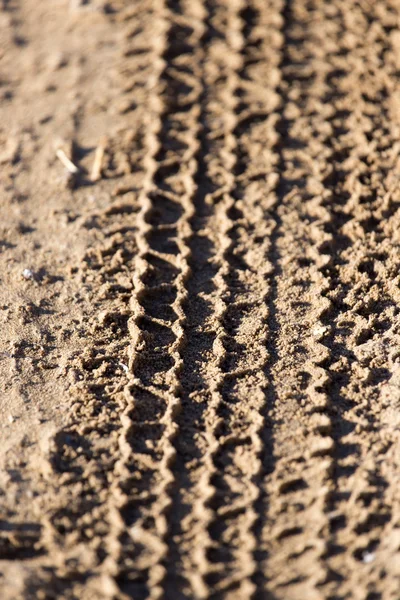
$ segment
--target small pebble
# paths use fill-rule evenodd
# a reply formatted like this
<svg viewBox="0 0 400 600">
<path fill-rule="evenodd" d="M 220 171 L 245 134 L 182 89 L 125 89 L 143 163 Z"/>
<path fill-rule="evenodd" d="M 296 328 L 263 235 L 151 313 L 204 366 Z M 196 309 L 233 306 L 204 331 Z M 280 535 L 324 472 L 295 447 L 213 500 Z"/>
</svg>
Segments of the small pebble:
<svg viewBox="0 0 400 600">
<path fill-rule="evenodd" d="M 11 415 L 9 415 L 8 420 L 11 425 L 15 420 L 15 418 Z"/>
<path fill-rule="evenodd" d="M 27 269 L 24 269 L 22 274 L 24 278 L 24 279 L 28 280 L 30 279 L 34 279 L 34 274 L 32 270 L 25 268 Z"/>
<path fill-rule="evenodd" d="M 368 564 L 374 561 L 375 559 L 375 554 L 371 552 L 364 552 L 362 558 L 363 562 L 366 564 Z"/>
<path fill-rule="evenodd" d="M 312 333 L 313 335 L 318 337 L 323 335 L 330 329 L 326 326 L 317 326 L 313 329 Z"/>
</svg>

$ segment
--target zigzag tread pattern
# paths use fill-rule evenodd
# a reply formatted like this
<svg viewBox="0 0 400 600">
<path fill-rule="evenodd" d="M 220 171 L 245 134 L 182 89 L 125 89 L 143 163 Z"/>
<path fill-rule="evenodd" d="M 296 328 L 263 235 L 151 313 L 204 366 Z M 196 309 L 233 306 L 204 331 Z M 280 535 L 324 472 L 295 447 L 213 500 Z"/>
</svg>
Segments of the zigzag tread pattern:
<svg viewBox="0 0 400 600">
<path fill-rule="evenodd" d="M 105 233 L 99 243 L 87 251 L 76 270 L 85 290 L 91 290 L 94 309 L 87 326 L 87 347 L 65 374 L 71 381 L 71 423 L 52 437 L 45 481 L 55 480 L 40 533 L 28 531 L 16 558 L 28 561 L 35 547 L 37 576 L 28 582 L 30 595 L 46 587 L 50 598 L 167 599 L 176 598 L 312 600 L 337 598 L 398 600 L 400 552 L 399 439 L 400 376 L 399 363 L 399 129 L 396 99 L 400 44 L 394 23 L 400 16 L 396 2 L 293 0 L 112 0 L 105 5 L 111 21 L 123 30 L 118 77 L 122 100 L 115 108 L 128 124 L 110 143 L 104 175 L 112 202 L 83 225 Z M 63 502 L 57 494 L 56 486 L 66 489 Z"/>
</svg>

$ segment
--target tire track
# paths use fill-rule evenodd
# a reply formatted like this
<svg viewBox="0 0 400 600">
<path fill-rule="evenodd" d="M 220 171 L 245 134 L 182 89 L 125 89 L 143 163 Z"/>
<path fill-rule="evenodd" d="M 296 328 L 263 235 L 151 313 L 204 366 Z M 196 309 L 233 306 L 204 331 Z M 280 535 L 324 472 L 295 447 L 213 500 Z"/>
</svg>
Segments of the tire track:
<svg viewBox="0 0 400 600">
<path fill-rule="evenodd" d="M 221 410 L 224 399 L 222 389 L 225 377 L 224 369 L 227 356 L 226 344 L 228 339 L 225 323 L 230 285 L 229 278 L 232 268 L 231 262 L 233 245 L 232 232 L 234 224 L 231 215 L 235 202 L 232 194 L 234 187 L 234 171 L 236 162 L 236 144 L 233 133 L 236 122 L 234 112 L 237 81 L 237 70 L 241 65 L 240 51 L 243 43 L 238 13 L 242 3 L 234 3 L 226 13 L 218 7 L 214 8 L 212 23 L 219 45 L 221 54 L 225 43 L 230 50 L 228 61 L 217 60 L 214 75 L 209 61 L 206 65 L 206 78 L 212 76 L 209 85 L 210 100 L 206 110 L 211 142 L 208 148 L 211 157 L 209 171 L 214 190 L 208 200 L 216 205 L 216 217 L 220 222 L 220 240 L 217 246 L 215 260 L 219 267 L 213 280 L 215 287 L 215 300 L 213 355 L 214 376 L 209 381 L 210 399 L 204 415 L 205 438 L 208 449 L 203 459 L 205 468 L 202 477 L 202 495 L 201 499 L 202 525 L 205 534 L 198 558 L 202 583 L 201 597 L 214 597 L 228 591 L 247 595 L 245 575 L 238 561 L 238 549 L 243 533 L 238 514 L 232 505 L 232 514 L 223 514 L 222 496 L 232 494 L 228 483 L 229 469 L 234 477 L 238 475 L 229 452 L 228 441 L 221 431 L 224 424 Z M 223 461 L 231 462 L 224 473 Z M 225 38 L 225 32 L 231 33 L 231 38 Z M 223 538 L 224 542 L 223 550 L 220 544 Z M 225 114 L 220 110 L 225 107 Z"/>
<path fill-rule="evenodd" d="M 283 321 L 276 340 L 279 358 L 275 370 L 276 411 L 272 419 L 283 427 L 274 426 L 274 448 L 285 448 L 288 458 L 276 453 L 274 470 L 269 479 L 277 481 L 277 488 L 267 482 L 271 499 L 270 519 L 277 528 L 268 541 L 265 567 L 269 580 L 265 586 L 281 597 L 320 597 L 321 586 L 332 597 L 346 597 L 357 588 L 361 597 L 380 595 L 380 568 L 360 567 L 360 562 L 374 562 L 379 531 L 392 517 L 383 498 L 387 484 L 376 469 L 369 448 L 377 443 L 376 437 L 362 432 L 376 417 L 377 408 L 371 402 L 389 375 L 387 367 L 364 369 L 376 356 L 365 357 L 362 369 L 355 354 L 356 347 L 380 332 L 379 311 L 386 310 L 391 324 L 396 322 L 390 300 L 384 301 L 372 272 L 370 259 L 361 258 L 364 283 L 360 285 L 354 255 L 359 249 L 383 260 L 385 255 L 376 250 L 376 237 L 371 231 L 380 224 L 368 206 L 371 197 L 360 200 L 365 193 L 370 194 L 373 172 L 384 172 L 384 166 L 365 168 L 365 132 L 371 131 L 372 105 L 366 106 L 364 120 L 343 109 L 351 88 L 357 94 L 352 100 L 355 106 L 361 106 L 373 84 L 373 77 L 364 88 L 354 82 L 354 71 L 350 71 L 345 47 L 341 48 L 339 38 L 347 45 L 348 39 L 342 29 L 337 6 L 297 2 L 284 10 L 286 39 L 282 70 L 290 91 L 286 92 L 284 117 L 279 128 L 282 135 L 282 182 L 278 189 L 283 197 L 279 214 L 281 223 L 276 244 L 278 256 L 276 303 L 278 324 L 281 312 L 297 317 L 291 324 L 297 335 L 291 343 Z M 296 439 L 297 452 L 290 456 L 290 438 L 286 438 L 290 421 L 300 424 Z M 285 373 L 285 364 L 297 342 L 305 369 L 292 362 Z M 297 282 L 308 292 L 288 295 L 289 283 Z M 380 299 L 377 312 L 366 309 L 361 292 L 372 306 Z M 294 406 L 292 417 L 288 412 L 294 391 L 301 408 Z M 295 259 L 301 268 L 301 277 L 297 276 L 289 263 Z M 300 299 L 314 309 L 308 314 L 301 310 Z M 295 372 L 304 380 L 300 388 L 292 379 Z M 308 321 L 315 342 L 303 328 Z M 278 491 L 284 497 L 280 506 L 276 500 Z M 283 385 L 285 379 L 292 382 L 285 392 Z M 369 25 L 373 19 L 360 19 L 360 23 Z M 285 402 L 284 414 L 279 406 L 283 398 Z M 380 127 L 381 111 L 374 127 Z M 377 187 L 377 198 L 385 192 Z M 361 44 L 363 66 L 366 58 Z M 378 455 L 386 451 L 382 443 Z M 307 423 L 307 414 L 315 413 Z M 286 561 L 291 568 L 283 569 Z"/>
<path fill-rule="evenodd" d="M 180 434 L 175 440 L 176 458 L 173 469 L 176 484 L 171 494 L 173 504 L 168 542 L 169 550 L 165 560 L 165 567 L 168 573 L 165 584 L 165 597 L 188 597 L 202 595 L 203 586 L 197 575 L 196 553 L 197 549 L 198 514 L 192 508 L 199 494 L 199 459 L 205 451 L 202 433 L 202 420 L 208 393 L 207 373 L 203 373 L 203 353 L 210 356 L 214 334 L 209 329 L 209 323 L 215 311 L 214 286 L 213 281 L 217 268 L 214 258 L 219 232 L 219 226 L 215 219 L 214 205 L 207 201 L 213 186 L 208 174 L 209 151 L 205 130 L 206 112 L 204 107 L 206 96 L 206 84 L 204 74 L 204 66 L 208 52 L 208 47 L 215 38 L 210 13 L 202 2 L 183 3 L 183 17 L 199 31 L 198 66 L 197 76 L 201 86 L 199 97 L 199 126 L 198 137 L 199 143 L 196 154 L 198 168 L 194 178 L 196 187 L 193 200 L 195 210 L 190 222 L 192 233 L 189 243 L 191 255 L 190 265 L 191 275 L 187 283 L 188 297 L 185 304 L 186 322 L 186 344 L 182 354 L 183 362 L 181 376 L 181 401 L 182 409 L 177 417 Z"/>
<path fill-rule="evenodd" d="M 200 550 L 199 564 L 206 574 L 204 578 L 206 584 L 198 582 L 199 595 L 233 593 L 252 595 L 255 586 L 250 580 L 256 568 L 252 555 L 255 549 L 255 539 L 250 536 L 257 518 L 254 509 L 259 493 L 256 481 L 261 466 L 256 456 L 260 451 L 260 431 L 263 425 L 263 418 L 260 413 L 265 402 L 264 397 L 265 378 L 263 368 L 266 359 L 265 344 L 265 325 L 266 309 L 263 305 L 263 292 L 260 303 L 257 297 L 262 289 L 267 293 L 264 278 L 270 267 L 260 264 L 258 273 L 246 263 L 246 252 L 237 250 L 236 246 L 246 249 L 246 240 L 253 253 L 249 252 L 249 259 L 263 260 L 267 241 L 262 241 L 262 235 L 268 233 L 262 223 L 255 224 L 253 213 L 257 214 L 257 203 L 252 204 L 250 196 L 245 203 L 241 197 L 245 190 L 245 161 L 249 158 L 245 153 L 243 144 L 241 158 L 236 167 L 237 175 L 243 178 L 235 191 L 240 209 L 232 203 L 228 208 L 229 217 L 227 230 L 231 238 L 225 252 L 228 264 L 222 290 L 226 289 L 224 304 L 219 310 L 223 316 L 223 323 L 226 329 L 228 322 L 230 331 L 219 335 L 225 343 L 220 350 L 220 359 L 222 371 L 221 381 L 213 386 L 214 400 L 210 403 L 213 413 L 211 419 L 216 458 L 222 462 L 227 458 L 231 460 L 221 477 L 216 470 L 214 489 L 210 486 L 207 472 L 205 489 L 209 493 L 201 504 L 200 515 L 206 516 L 209 529 L 214 528 L 209 540 L 209 551 Z M 245 101 L 236 100 L 241 121 L 234 130 L 236 135 L 240 134 L 244 140 L 253 135 L 255 144 L 260 133 L 255 124 L 266 119 L 274 104 L 274 95 L 263 103 L 256 94 L 257 82 L 251 82 L 250 72 L 254 50 L 250 43 L 247 49 L 248 72 L 241 74 L 246 80 L 240 89 L 236 84 L 238 98 L 247 96 Z M 254 349 L 246 346 L 241 341 L 241 327 L 245 331 L 252 328 L 260 350 L 259 365 L 250 367 L 248 363 Z M 249 474 L 235 455 L 235 438 L 240 440 L 237 447 L 250 453 L 251 469 Z M 243 29 L 246 39 L 252 36 L 254 14 L 245 8 L 240 15 L 246 23 Z M 267 161 L 258 160 L 258 172 L 249 174 L 251 179 L 266 177 L 271 164 Z M 230 496 L 238 504 L 224 514 L 224 504 Z M 217 550 L 223 536 L 231 536 L 232 542 L 224 541 L 224 549 Z M 248 404 L 248 393 L 254 389 L 258 390 L 254 395 L 254 401 Z M 244 484 L 239 494 L 234 488 L 242 479 Z M 265 56 L 265 69 L 273 67 L 273 58 L 268 62 Z M 255 230 L 249 243 L 247 228 Z M 252 42 L 255 48 L 261 43 L 257 36 Z M 249 436 L 244 435 L 247 422 L 251 432 Z M 240 408 L 241 404 L 246 403 L 247 416 Z M 214 514 L 207 509 L 211 499 Z M 230 477 L 234 482 L 233 487 L 226 484 Z M 244 277 L 250 290 L 244 289 L 243 282 Z M 241 568 L 229 556 L 240 560 Z M 213 458 L 209 469 L 215 469 Z M 229 424 L 234 434 L 229 435 Z M 220 438 L 222 442 L 219 449 L 217 443 Z M 257 98 L 250 103 L 252 94 Z M 214 571 L 207 576 L 207 569 Z M 226 549 L 231 542 L 232 550 Z M 217 514 L 220 522 L 214 521 Z M 268 11 L 262 13 L 265 19 Z M 238 545 L 244 552 L 238 552 Z"/>
<path fill-rule="evenodd" d="M 111 543 L 116 545 L 116 557 L 111 569 L 120 590 L 129 597 L 162 597 L 165 572 L 163 562 L 167 551 L 168 515 L 171 503 L 170 493 L 175 481 L 171 468 L 176 453 L 173 443 L 178 431 L 176 418 L 181 407 L 179 374 L 182 367 L 181 355 L 186 317 L 183 308 L 187 295 L 186 284 L 190 271 L 188 260 L 190 255 L 189 240 L 192 234 L 190 223 L 193 213 L 194 175 L 197 167 L 195 158 L 197 147 L 199 85 L 188 68 L 192 64 L 182 60 L 183 55 L 195 61 L 200 28 L 193 27 L 185 20 L 179 3 L 173 2 L 165 7 L 169 27 L 163 56 L 164 66 L 159 79 L 165 87 L 163 102 L 154 94 L 148 133 L 147 178 L 143 185 L 140 201 L 142 208 L 138 216 L 138 254 L 134 279 L 135 292 L 131 302 L 133 317 L 128 321 L 132 339 L 129 367 L 133 377 L 126 391 L 127 405 L 122 418 L 123 428 L 120 438 L 121 459 L 117 463 L 114 484 L 116 506 L 112 508 L 115 532 Z"/>
<path fill-rule="evenodd" d="M 281 78 L 278 87 L 281 98 L 282 115 L 276 126 L 279 137 L 275 147 L 279 157 L 274 216 L 276 223 L 270 250 L 274 276 L 271 289 L 269 318 L 270 342 L 274 347 L 269 366 L 271 382 L 268 396 L 269 416 L 274 451 L 272 457 L 263 454 L 265 490 L 260 503 L 259 552 L 261 568 L 257 576 L 257 598 L 272 592 L 277 598 L 320 598 L 318 588 L 328 577 L 324 557 L 325 552 L 324 533 L 328 525 L 327 506 L 331 485 L 332 454 L 334 442 L 331 436 L 331 420 L 328 411 L 329 402 L 325 389 L 328 378 L 323 362 L 329 354 L 320 341 L 324 330 L 321 320 L 331 304 L 320 295 L 328 285 L 323 269 L 328 259 L 324 255 L 324 245 L 331 239 L 320 226 L 332 219 L 322 205 L 321 181 L 328 166 L 324 132 L 323 116 L 319 119 L 313 110 L 323 72 L 319 68 L 327 51 L 306 13 L 306 5 L 299 2 L 285 4 L 282 8 Z M 303 140 L 306 135 L 313 139 L 312 147 L 307 147 Z"/>
<path fill-rule="evenodd" d="M 327 363 L 330 376 L 329 392 L 334 400 L 333 429 L 336 444 L 334 478 L 335 487 L 330 504 L 331 534 L 328 559 L 333 581 L 328 588 L 334 593 L 348 593 L 356 586 L 361 596 L 381 594 L 381 560 L 391 565 L 393 558 L 387 559 L 379 547 L 383 531 L 390 532 L 389 524 L 394 518 L 385 497 L 389 482 L 378 465 L 385 465 L 385 455 L 396 442 L 396 434 L 388 434 L 387 429 L 378 424 L 385 412 L 382 403 L 382 391 L 393 376 L 393 364 L 390 353 L 396 343 L 397 303 L 387 294 L 385 280 L 390 281 L 391 277 L 386 269 L 388 254 L 380 242 L 380 230 L 385 218 L 382 210 L 390 188 L 390 180 L 385 180 L 397 158 L 397 149 L 387 155 L 387 148 L 394 146 L 388 130 L 387 93 L 391 86 L 390 73 L 381 74 L 379 62 L 384 65 L 385 42 L 392 15 L 365 7 L 357 14 L 357 36 L 362 42 L 353 50 L 351 60 L 347 58 L 348 48 L 340 46 L 344 30 L 353 25 L 345 16 L 343 4 L 338 3 L 336 22 L 342 26 L 336 34 L 336 50 L 332 60 L 336 69 L 333 74 L 331 100 L 338 114 L 342 109 L 344 95 L 359 107 L 358 114 L 347 111 L 338 128 L 338 120 L 332 119 L 333 129 L 339 143 L 333 150 L 333 175 L 326 180 L 337 197 L 341 198 L 333 210 L 333 226 L 339 234 L 333 246 L 333 258 L 327 269 L 331 282 L 328 294 L 333 306 L 324 320 L 334 326 L 324 338 L 333 355 Z M 367 66 L 367 71 L 359 70 L 359 59 Z M 376 151 L 371 161 L 369 155 L 374 147 Z M 385 272 L 385 279 L 380 279 L 379 272 Z M 349 71 L 349 64 L 353 60 L 354 68 Z M 376 98 L 380 98 L 380 107 L 376 105 Z"/>
<path fill-rule="evenodd" d="M 213 6 L 208 19 L 212 28 L 211 47 L 206 46 L 207 58 L 205 78 L 204 121 L 207 125 L 203 135 L 202 154 L 209 160 L 198 171 L 208 173 L 208 177 L 199 180 L 194 227 L 201 235 L 193 239 L 193 279 L 189 286 L 187 349 L 183 356 L 190 366 L 182 375 L 183 399 L 176 470 L 181 492 L 175 495 L 175 503 L 180 509 L 176 515 L 176 526 L 171 529 L 172 545 L 168 591 L 176 593 L 178 584 L 184 598 L 191 588 L 198 597 L 221 597 L 226 594 L 239 594 L 239 598 L 252 595 L 254 585 L 250 580 L 255 568 L 253 557 L 255 539 L 251 534 L 256 518 L 254 504 L 259 492 L 255 480 L 261 467 L 256 456 L 260 450 L 259 431 L 264 423 L 259 411 L 263 405 L 265 380 L 262 367 L 266 359 L 263 296 L 258 297 L 265 284 L 264 247 L 267 242 L 260 237 L 268 232 L 268 226 L 254 222 L 259 207 L 248 199 L 243 203 L 245 162 L 248 158 L 243 145 L 241 155 L 232 139 L 240 133 L 244 140 L 251 135 L 253 126 L 264 118 L 274 103 L 273 96 L 263 103 L 255 92 L 256 84 L 245 81 L 250 74 L 242 70 L 244 58 L 250 68 L 258 38 L 252 39 L 253 14 L 241 3 L 230 6 L 229 13 L 225 7 Z M 239 53 L 235 73 L 222 75 L 212 61 L 214 46 L 222 54 L 224 50 L 222 43 L 232 43 L 238 30 L 249 46 L 239 48 L 239 36 L 236 46 Z M 211 267 L 204 258 L 200 260 L 200 249 L 204 243 L 205 230 L 209 239 L 209 249 L 214 248 L 218 259 Z M 194 447 L 190 447 L 184 436 L 195 429 L 187 419 L 190 415 L 202 432 Z M 205 315 L 217 315 L 221 328 L 220 333 L 212 323 L 210 329 L 204 327 Z M 220 127 L 220 107 L 232 103 L 232 115 L 227 114 Z M 243 344 L 244 333 L 250 329 L 254 332 L 253 347 Z M 259 348 L 260 358 L 255 365 L 249 365 L 254 345 Z M 266 176 L 270 163 L 259 161 L 258 167 L 264 169 L 262 176 Z M 185 399 L 186 395 L 205 399 L 197 403 Z M 253 400 L 248 404 L 248 394 L 255 386 L 256 390 Z M 213 286 L 207 290 L 205 279 L 212 279 Z M 225 29 L 232 32 L 231 40 L 223 35 Z M 233 177 L 227 170 L 231 162 L 234 167 Z M 200 276 L 203 269 L 211 275 L 206 278 Z M 213 229 L 214 222 L 221 223 L 218 230 Z M 243 183 L 235 182 L 236 176 L 242 177 Z M 230 510 L 224 510 L 224 505 L 231 502 Z M 245 452 L 251 460 L 247 468 Z M 245 261 L 249 258 L 255 263 L 251 266 Z M 249 239 L 248 228 L 255 230 Z M 193 347 L 198 347 L 198 354 L 193 355 Z M 225 149 L 233 145 L 229 156 Z M 196 369 L 197 375 L 194 381 L 192 369 Z M 225 236 L 222 242 L 218 239 L 222 232 Z M 250 434 L 244 433 L 248 424 Z M 214 346 L 214 359 L 210 353 Z M 209 41 L 207 32 L 203 39 Z"/>
<path fill-rule="evenodd" d="M 213 513 L 208 526 L 212 543 L 209 552 L 209 572 L 205 577 L 213 597 L 253 597 L 255 590 L 253 578 L 257 568 L 255 526 L 257 519 L 256 507 L 259 497 L 259 476 L 261 471 L 262 431 L 265 425 L 264 417 L 267 385 L 266 366 L 269 356 L 266 348 L 268 308 L 265 302 L 270 292 L 268 278 L 271 273 L 271 264 L 265 260 L 275 224 L 265 214 L 261 205 L 261 194 L 269 195 L 276 179 L 270 171 L 274 166 L 275 157 L 267 152 L 258 156 L 257 141 L 261 130 L 271 132 L 271 114 L 277 104 L 277 97 L 274 93 L 262 94 L 260 82 L 274 74 L 275 59 L 259 52 L 262 30 L 269 42 L 274 41 L 274 29 L 270 38 L 268 26 L 274 25 L 275 7 L 246 3 L 241 6 L 242 37 L 241 60 L 232 95 L 235 99 L 235 122 L 232 132 L 236 142 L 234 146 L 235 157 L 234 178 L 231 184 L 232 203 L 227 206 L 227 232 L 229 236 L 224 255 L 227 264 L 221 287 L 224 303 L 221 309 L 221 321 L 225 329 L 216 339 L 216 353 L 219 358 L 220 377 L 213 387 L 218 394 L 210 421 L 214 423 L 215 449 L 213 463 L 216 468 L 213 478 L 214 490 L 210 503 Z M 256 73 L 252 68 L 256 54 L 260 70 Z"/>
<path fill-rule="evenodd" d="M 180 419 L 184 434 L 188 431 L 187 415 L 194 412 L 194 417 L 200 421 L 203 434 L 191 451 L 200 459 L 195 475 L 188 470 L 187 441 L 178 440 L 178 458 L 176 469 L 178 480 L 183 482 L 185 477 L 189 489 L 175 496 L 175 504 L 183 511 L 189 511 L 188 518 L 195 530 L 188 530 L 193 549 L 189 556 L 182 555 L 176 543 L 172 541 L 171 558 L 183 561 L 183 575 L 168 578 L 167 595 L 179 585 L 183 593 L 190 588 L 197 597 L 207 597 L 211 590 L 204 576 L 209 564 L 206 550 L 202 546 L 210 547 L 213 543 L 206 531 L 212 515 L 208 505 L 215 493 L 210 479 L 215 470 L 213 457 L 217 447 L 213 418 L 220 396 L 218 389 L 213 380 L 220 368 L 221 357 L 215 356 L 215 348 L 221 336 L 215 329 L 215 321 L 221 324 L 225 310 L 223 296 L 228 289 L 224 279 L 230 264 L 225 262 L 228 249 L 232 243 L 228 236 L 232 223 L 227 214 L 235 201 L 228 195 L 234 179 L 227 169 L 234 166 L 235 158 L 230 149 L 233 140 L 234 114 L 221 114 L 221 107 L 234 101 L 230 96 L 231 86 L 235 84 L 234 75 L 229 75 L 230 64 L 237 68 L 239 59 L 233 56 L 240 43 L 240 22 L 237 15 L 240 3 L 228 6 L 222 5 L 206 5 L 205 17 L 207 24 L 202 39 L 204 49 L 204 93 L 202 97 L 203 112 L 201 120 L 205 125 L 201 135 L 201 146 L 199 156 L 199 168 L 198 191 L 195 197 L 196 213 L 193 223 L 195 234 L 193 241 L 193 278 L 189 285 L 190 299 L 188 306 L 188 353 L 184 354 L 185 363 L 196 367 L 198 385 L 205 386 L 199 393 L 207 400 L 208 406 L 188 402 L 187 396 L 194 398 L 193 379 L 184 367 L 182 381 L 184 410 Z M 199 298 L 200 293 L 204 304 L 202 314 L 204 318 L 204 308 L 212 318 L 211 329 L 199 331 L 200 320 L 190 308 L 193 303 L 200 306 Z M 173 541 L 178 535 L 182 546 L 188 536 L 182 528 L 181 520 L 184 514 L 178 513 L 176 524 L 172 531 Z M 214 248 L 213 265 L 207 265 L 207 260 L 201 254 L 201 247 L 207 250 L 207 256 L 212 256 L 209 249 Z M 211 274 L 212 288 L 205 283 L 203 267 Z M 231 53 L 227 62 L 220 57 L 230 47 Z M 205 347 L 208 351 L 209 363 L 203 364 Z M 232 30 L 230 39 L 225 40 L 225 30 L 229 30 L 230 25 Z M 191 355 L 196 343 L 199 347 L 199 355 Z M 212 289 L 211 305 L 207 294 Z"/>
</svg>

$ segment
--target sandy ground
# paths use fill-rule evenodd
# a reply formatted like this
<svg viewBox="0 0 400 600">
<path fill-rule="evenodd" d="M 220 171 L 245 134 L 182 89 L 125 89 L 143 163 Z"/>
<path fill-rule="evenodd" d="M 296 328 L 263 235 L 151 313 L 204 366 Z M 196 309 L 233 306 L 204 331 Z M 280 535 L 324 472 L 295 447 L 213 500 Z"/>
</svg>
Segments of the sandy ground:
<svg viewBox="0 0 400 600">
<path fill-rule="evenodd" d="M 42 0 L 1 0 L 0 5 L 0 467 L 0 600 L 156 600 L 400 600 L 400 3 L 396 0 Z"/>
</svg>

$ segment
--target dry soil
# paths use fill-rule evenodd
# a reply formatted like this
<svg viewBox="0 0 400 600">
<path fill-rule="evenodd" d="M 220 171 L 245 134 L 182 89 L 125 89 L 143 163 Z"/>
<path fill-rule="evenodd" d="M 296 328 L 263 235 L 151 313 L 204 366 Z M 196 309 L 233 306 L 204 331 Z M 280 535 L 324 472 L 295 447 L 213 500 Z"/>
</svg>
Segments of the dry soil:
<svg viewBox="0 0 400 600">
<path fill-rule="evenodd" d="M 0 1 L 0 436 L 0 600 L 184 600 L 400 600 L 400 4 L 399 0 L 4 0 Z"/>
</svg>

